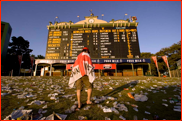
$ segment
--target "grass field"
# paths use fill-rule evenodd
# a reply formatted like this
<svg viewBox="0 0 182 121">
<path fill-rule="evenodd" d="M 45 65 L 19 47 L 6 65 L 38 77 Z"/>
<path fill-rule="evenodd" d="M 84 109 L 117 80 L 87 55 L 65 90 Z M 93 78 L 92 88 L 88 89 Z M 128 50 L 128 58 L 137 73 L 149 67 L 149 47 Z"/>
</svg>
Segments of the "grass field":
<svg viewBox="0 0 182 121">
<path fill-rule="evenodd" d="M 148 119 L 149 120 L 153 120 L 156 115 L 158 120 L 164 120 L 162 119 L 171 120 L 181 120 L 181 112 L 173 111 L 174 106 L 181 103 L 181 78 L 177 78 L 141 77 L 103 77 L 94 81 L 94 87 L 92 95 L 92 98 L 101 98 L 102 96 L 106 97 L 110 96 L 115 98 L 115 100 L 108 99 L 104 100 L 97 104 L 90 105 L 89 111 L 83 109 L 89 105 L 86 105 L 86 100 L 87 94 L 85 89 L 82 90 L 81 94 L 81 100 L 83 107 L 81 110 L 70 113 L 65 113 L 65 110 L 70 109 L 74 104 L 76 100 L 76 88 L 70 89 L 68 87 L 68 83 L 69 77 L 6 77 L 1 77 L 1 88 L 6 86 L 11 87 L 9 94 L 1 97 L 1 119 L 3 119 L 14 111 L 22 106 L 26 109 L 33 109 L 34 114 L 38 113 L 38 110 L 42 108 L 46 104 L 40 105 L 26 105 L 35 100 L 45 101 L 47 104 L 47 108 L 42 110 L 46 110 L 48 111 L 42 115 L 46 117 L 53 113 L 53 111 L 60 114 L 66 114 L 67 116 L 66 120 L 78 120 L 78 116 L 85 116 L 89 120 L 105 120 L 105 117 L 109 118 L 112 120 L 122 120 L 119 118 L 121 115 L 128 120 L 133 120 L 136 115 L 138 120 Z M 128 112 L 124 111 L 120 111 L 116 108 L 120 112 L 117 114 L 114 112 L 110 112 L 104 113 L 103 110 L 98 106 L 106 106 L 109 108 L 113 107 L 113 103 L 116 102 L 120 104 L 124 104 L 127 108 Z M 135 94 L 143 94 L 147 96 L 148 100 L 144 102 L 140 102 L 128 97 L 127 93 L 132 92 Z M 11 94 L 23 94 L 24 91 L 24 94 L 28 94 L 37 95 L 34 97 L 27 97 L 24 99 L 18 99 L 16 95 L 14 96 Z M 57 92 L 56 98 L 60 101 L 56 103 L 55 100 L 51 100 L 47 95 L 55 93 Z M 132 104 L 138 105 L 138 112 L 133 109 Z M 1 93 L 6 93 L 8 92 L 2 89 Z M 150 114 L 146 114 L 145 111 L 150 112 Z M 164 103 L 169 106 L 161 105 Z M 25 102 L 28 98 L 29 102 Z M 174 103 L 170 103 L 173 99 Z"/>
</svg>

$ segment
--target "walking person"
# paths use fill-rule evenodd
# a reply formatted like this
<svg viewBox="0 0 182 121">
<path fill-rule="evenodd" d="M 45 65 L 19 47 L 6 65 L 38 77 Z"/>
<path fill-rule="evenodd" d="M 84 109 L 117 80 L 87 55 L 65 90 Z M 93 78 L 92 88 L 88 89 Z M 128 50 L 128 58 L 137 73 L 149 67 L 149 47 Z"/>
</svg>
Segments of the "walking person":
<svg viewBox="0 0 182 121">
<path fill-rule="evenodd" d="M 91 100 L 92 88 L 92 83 L 93 83 L 95 79 L 95 75 L 93 66 L 89 53 L 90 53 L 88 48 L 86 47 L 84 47 L 82 51 L 83 52 L 78 55 L 76 60 L 73 66 L 71 75 L 69 81 L 69 87 L 73 88 L 72 87 L 76 84 L 77 92 L 78 108 L 77 106 L 78 111 L 80 109 L 82 104 L 81 103 L 81 91 L 83 87 L 83 83 L 85 85 L 88 90 L 87 93 L 87 99 L 86 103 L 88 104 L 92 104 Z"/>
</svg>

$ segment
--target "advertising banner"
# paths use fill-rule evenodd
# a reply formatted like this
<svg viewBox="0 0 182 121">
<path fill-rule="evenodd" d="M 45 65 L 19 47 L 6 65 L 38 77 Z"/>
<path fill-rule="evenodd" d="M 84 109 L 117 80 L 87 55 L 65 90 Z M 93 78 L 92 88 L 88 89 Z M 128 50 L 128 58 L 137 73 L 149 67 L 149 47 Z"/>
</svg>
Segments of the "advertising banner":
<svg viewBox="0 0 182 121">
<path fill-rule="evenodd" d="M 21 65 L 22 59 L 22 55 L 18 55 L 18 60 L 20 65 Z"/>
<path fill-rule="evenodd" d="M 168 68 L 169 74 L 171 78 L 171 74 L 168 62 L 167 56 L 162 56 L 162 57 Z"/>
<path fill-rule="evenodd" d="M 167 56 L 162 56 L 162 58 L 166 64 L 169 69 L 168 59 L 167 61 Z"/>
<path fill-rule="evenodd" d="M 100 69 L 100 64 L 93 64 L 94 68 L 94 71 L 96 69 Z"/>
<path fill-rule="evenodd" d="M 107 63 L 114 63 L 112 64 L 121 63 L 151 63 L 150 60 L 151 59 L 91 59 L 92 61 L 92 63 L 96 63 L 100 64 Z M 69 64 L 73 64 L 75 61 L 75 59 L 71 59 L 57 60 L 45 60 L 47 59 L 42 60 L 44 59 L 40 60 L 36 59 L 35 62 L 35 64 L 42 63 L 46 63 L 50 64 L 57 63 Z"/>
<path fill-rule="evenodd" d="M 152 56 L 152 58 L 158 70 L 157 58 L 156 56 Z"/>
<path fill-rule="evenodd" d="M 152 58 L 157 68 L 158 74 L 160 78 L 160 75 L 157 62 L 157 57 L 155 56 L 150 57 Z"/>
<path fill-rule="evenodd" d="M 116 69 L 116 64 L 93 64 L 95 70 L 98 69 L 103 69 L 101 70 L 106 69 Z M 73 64 L 67 64 L 66 66 L 66 70 L 70 69 L 71 70 L 73 66 Z"/>
<path fill-rule="evenodd" d="M 31 67 L 33 67 L 34 57 L 30 57 L 31 65 Z"/>
</svg>

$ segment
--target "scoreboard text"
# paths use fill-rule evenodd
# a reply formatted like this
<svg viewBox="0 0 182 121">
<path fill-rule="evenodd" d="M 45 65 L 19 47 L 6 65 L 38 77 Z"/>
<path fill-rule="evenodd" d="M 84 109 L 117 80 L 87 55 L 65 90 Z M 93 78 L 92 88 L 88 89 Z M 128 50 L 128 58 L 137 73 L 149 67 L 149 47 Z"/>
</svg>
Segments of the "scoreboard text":
<svg viewBox="0 0 182 121">
<path fill-rule="evenodd" d="M 76 59 L 76 58 L 81 52 L 83 47 L 88 47 L 90 51 L 90 54 L 91 58 L 139 58 L 140 54 L 138 38 L 137 31 L 136 27 L 96 27 L 94 28 L 82 28 L 60 29 L 51 29 L 50 28 L 48 37 L 46 55 L 46 59 Z"/>
</svg>

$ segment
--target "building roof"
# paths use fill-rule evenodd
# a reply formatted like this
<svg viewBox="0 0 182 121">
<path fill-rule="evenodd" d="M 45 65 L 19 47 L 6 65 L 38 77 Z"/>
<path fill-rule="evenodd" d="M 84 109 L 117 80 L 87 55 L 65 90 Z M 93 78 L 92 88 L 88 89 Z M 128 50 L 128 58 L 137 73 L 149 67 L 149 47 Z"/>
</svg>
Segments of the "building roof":
<svg viewBox="0 0 182 121">
<path fill-rule="evenodd" d="M 48 29 L 51 28 L 73 28 L 78 27 L 79 29 L 79 27 L 83 28 L 96 27 L 124 27 L 129 26 L 127 27 L 132 26 L 138 26 L 138 22 L 134 21 L 130 22 L 129 20 L 121 20 L 123 19 L 115 20 L 113 19 L 109 22 L 108 22 L 104 20 L 98 19 L 98 16 L 85 16 L 85 20 L 77 21 L 79 22 L 73 23 L 72 21 L 68 22 L 55 22 L 53 25 L 51 21 L 47 27 Z"/>
</svg>

